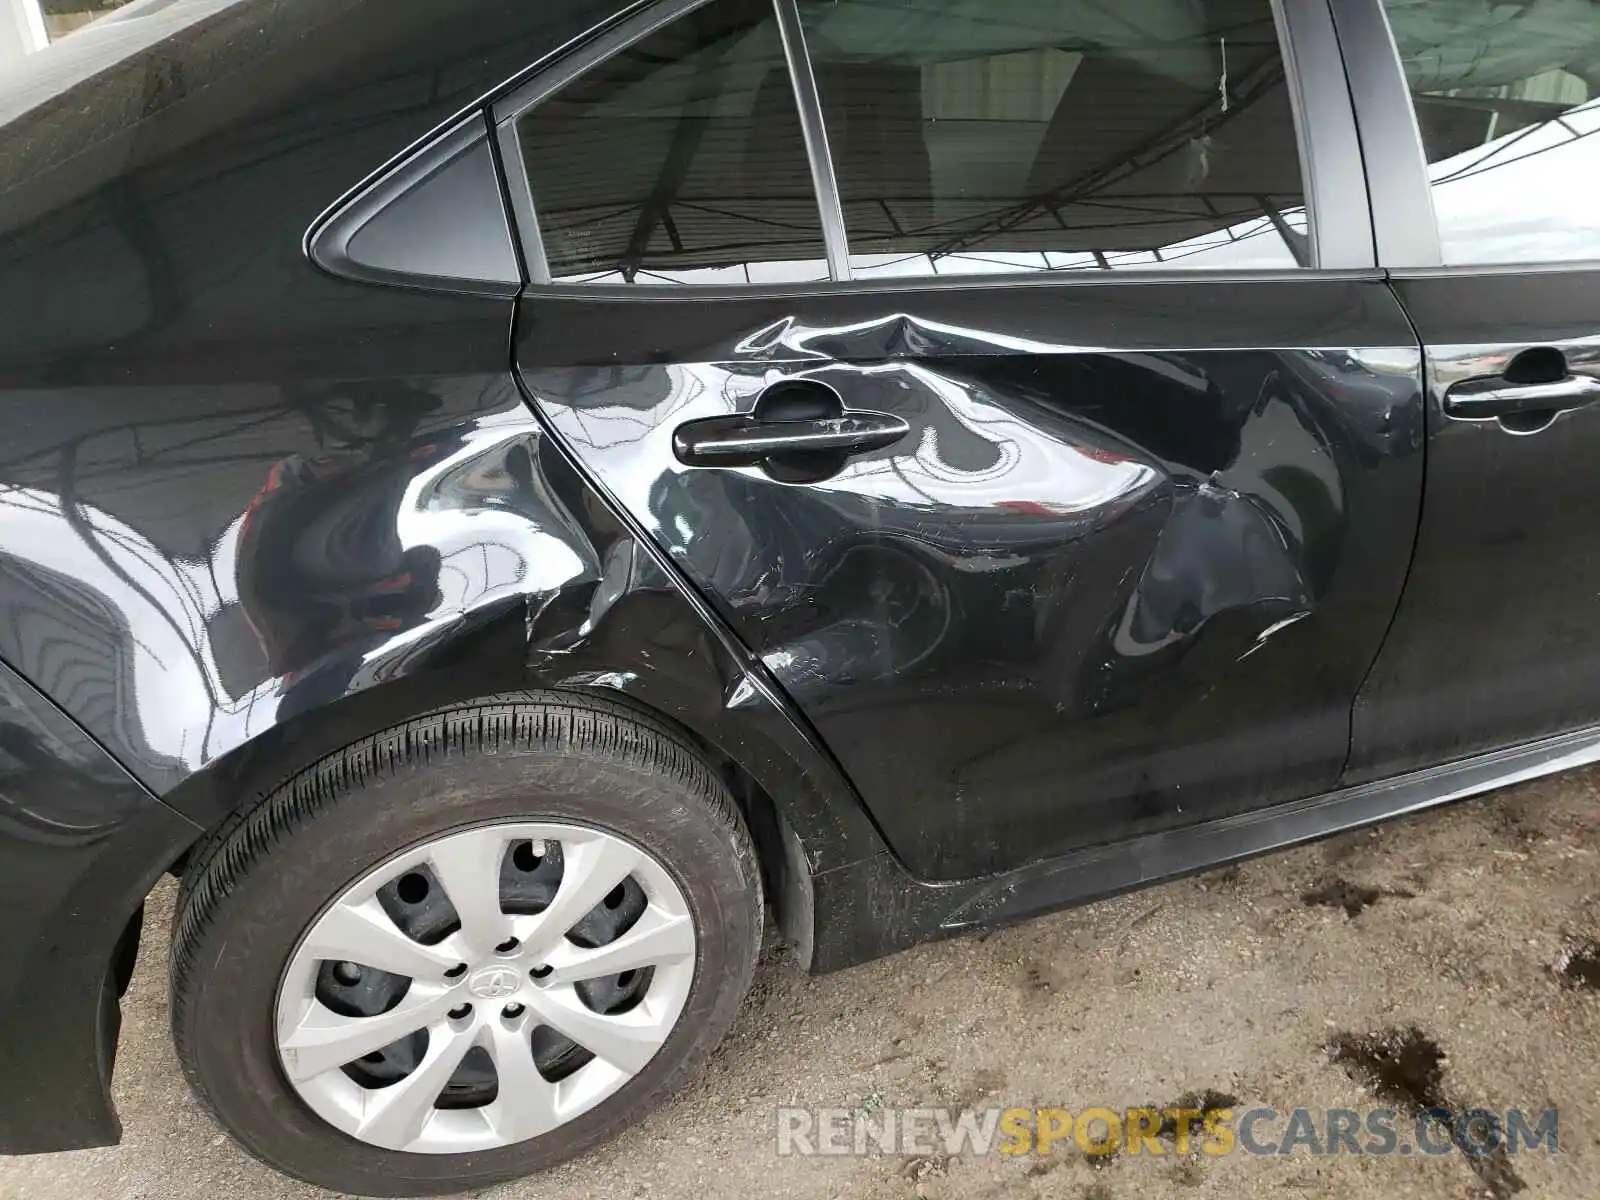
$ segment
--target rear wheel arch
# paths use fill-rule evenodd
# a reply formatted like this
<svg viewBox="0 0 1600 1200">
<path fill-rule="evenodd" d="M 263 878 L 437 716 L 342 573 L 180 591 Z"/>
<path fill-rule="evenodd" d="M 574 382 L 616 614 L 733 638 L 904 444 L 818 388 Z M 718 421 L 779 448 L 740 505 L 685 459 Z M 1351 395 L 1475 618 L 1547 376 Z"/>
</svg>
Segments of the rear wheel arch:
<svg viewBox="0 0 1600 1200">
<path fill-rule="evenodd" d="M 815 901 L 805 839 L 771 793 L 740 759 L 715 742 L 666 713 L 626 694 L 586 689 L 555 693 L 602 698 L 666 727 L 699 751 L 732 794 L 754 842 L 767 900 L 777 926 L 804 968 L 810 969 L 814 939 Z"/>
<path fill-rule="evenodd" d="M 215 850 L 241 821 L 279 790 L 363 741 L 404 730 L 410 723 L 447 713 L 501 703 L 575 702 L 602 706 L 658 727 L 702 756 L 733 796 L 754 843 L 766 893 L 779 929 L 803 967 L 810 968 L 815 916 L 811 864 L 819 851 L 812 839 L 829 833 L 789 814 L 742 758 L 684 721 L 641 698 L 606 688 L 584 686 L 523 689 L 474 694 L 464 689 L 444 703 L 406 705 L 407 695 L 393 685 L 357 694 L 272 729 L 204 768 L 165 796 L 166 803 L 203 825 L 206 831 L 170 867 L 170 873 L 181 878 Z M 806 770 L 801 763 L 791 763 L 797 779 Z"/>
</svg>

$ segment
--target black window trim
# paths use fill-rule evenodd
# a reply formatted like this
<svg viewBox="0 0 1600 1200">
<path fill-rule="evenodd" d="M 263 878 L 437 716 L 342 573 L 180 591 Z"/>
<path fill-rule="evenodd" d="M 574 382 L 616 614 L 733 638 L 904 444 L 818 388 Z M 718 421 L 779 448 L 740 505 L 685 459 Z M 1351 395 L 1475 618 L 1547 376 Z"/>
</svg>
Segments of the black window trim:
<svg viewBox="0 0 1600 1200">
<path fill-rule="evenodd" d="M 1377 267 L 1374 230 L 1350 83 L 1345 72 L 1329 0 L 1270 0 L 1283 54 L 1311 233 L 1310 263 L 1296 268 L 1007 273 L 855 280 L 850 277 L 847 238 L 822 113 L 795 0 L 772 0 L 802 123 L 830 270 L 830 280 L 802 283 L 742 285 L 690 284 L 677 287 L 555 282 L 551 277 L 516 122 L 523 114 L 600 63 L 711 0 L 661 0 L 557 59 L 496 102 L 490 114 L 529 280 L 525 295 L 649 300 L 734 298 L 747 295 L 800 294 L 841 290 L 887 293 L 958 287 L 1078 286 L 1142 282 L 1295 281 L 1371 274 Z"/>
<path fill-rule="evenodd" d="M 493 145 L 485 116 L 480 109 L 454 121 L 412 153 L 377 174 L 319 215 L 304 235 L 302 249 L 307 258 L 332 275 L 357 281 L 499 298 L 516 297 L 528 276 L 517 258 L 519 247 L 502 185 L 492 207 L 498 207 L 497 218 L 473 224 L 479 242 L 498 243 L 511 257 L 505 277 L 483 278 L 471 273 L 455 274 L 425 273 L 408 261 L 381 265 L 352 255 L 352 242 L 393 205 L 482 147 L 492 153 Z M 496 166 L 499 179 L 505 178 Z"/>
</svg>

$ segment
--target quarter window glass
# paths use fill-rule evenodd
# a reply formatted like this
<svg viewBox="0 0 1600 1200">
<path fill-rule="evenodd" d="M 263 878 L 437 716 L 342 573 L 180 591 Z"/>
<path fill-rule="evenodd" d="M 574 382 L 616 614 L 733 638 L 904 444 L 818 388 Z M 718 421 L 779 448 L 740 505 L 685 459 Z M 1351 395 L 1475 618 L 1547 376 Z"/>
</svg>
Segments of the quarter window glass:
<svg viewBox="0 0 1600 1200">
<path fill-rule="evenodd" d="M 1400 50 L 1429 167 L 1444 259 L 1447 264 L 1563 262 L 1600 256 L 1600 74 L 1600 6 L 1588 0 L 1533 0 L 1517 4 L 1479 0 L 1384 0 Z"/>
<path fill-rule="evenodd" d="M 1304 191 L 1284 66 L 1268 0 L 1119 0 L 1114 5 L 1071 0 L 800 0 L 803 28 L 817 79 L 857 277 L 1146 268 L 1270 268 L 1309 262 Z M 767 130 L 772 141 L 799 147 L 799 125 Z"/>
<path fill-rule="evenodd" d="M 814 188 L 804 146 L 769 136 L 770 128 L 797 125 L 795 97 L 771 3 L 715 0 L 598 65 L 521 117 L 518 129 L 551 274 L 555 281 L 646 285 L 754 283 L 827 279 L 828 272 Z"/>
</svg>

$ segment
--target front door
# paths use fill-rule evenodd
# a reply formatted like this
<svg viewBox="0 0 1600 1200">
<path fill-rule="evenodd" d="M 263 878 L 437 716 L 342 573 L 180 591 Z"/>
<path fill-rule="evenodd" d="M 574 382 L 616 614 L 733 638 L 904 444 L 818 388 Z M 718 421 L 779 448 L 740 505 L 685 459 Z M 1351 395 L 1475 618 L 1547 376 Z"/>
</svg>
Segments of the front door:
<svg viewBox="0 0 1600 1200">
<path fill-rule="evenodd" d="M 1381 126 L 1387 136 L 1365 137 L 1372 171 L 1382 260 L 1394 269 L 1394 288 L 1425 343 L 1429 390 L 1427 480 L 1415 563 L 1392 634 L 1358 706 L 1350 778 L 1360 780 L 1437 763 L 1600 722 L 1600 348 L 1600 8 L 1544 0 L 1512 10 L 1445 0 L 1392 3 L 1387 26 L 1376 0 L 1341 0 L 1341 39 L 1369 80 L 1357 89 L 1363 133 Z"/>
<path fill-rule="evenodd" d="M 921 878 L 954 879 L 1316 793 L 1335 786 L 1348 752 L 1351 704 L 1393 614 L 1411 551 L 1421 484 L 1420 357 L 1409 324 L 1376 271 L 1343 75 L 1288 75 L 1268 0 L 1134 0 L 1112 18 L 1084 6 L 954 1 L 910 10 L 898 0 L 720 1 L 616 35 L 612 53 L 557 67 L 501 113 L 505 156 L 537 279 L 520 306 L 515 358 L 528 396 L 578 459 L 700 588 L 840 760 L 899 858 Z M 1308 200 L 1296 123 L 1319 149 Z"/>
</svg>

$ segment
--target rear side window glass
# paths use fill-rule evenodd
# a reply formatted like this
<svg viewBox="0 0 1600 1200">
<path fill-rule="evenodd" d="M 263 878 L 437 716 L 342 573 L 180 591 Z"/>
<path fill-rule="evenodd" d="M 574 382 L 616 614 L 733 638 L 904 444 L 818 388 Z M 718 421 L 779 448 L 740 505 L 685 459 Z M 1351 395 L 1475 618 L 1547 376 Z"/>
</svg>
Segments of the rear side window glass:
<svg viewBox="0 0 1600 1200">
<path fill-rule="evenodd" d="M 856 278 L 1120 269 L 1281 268 L 1307 264 L 1309 231 L 1296 132 L 1270 0 L 1121 0 L 1111 5 L 1072 0 L 799 0 L 800 15 L 820 95 Z M 773 122 L 765 132 L 770 145 L 799 154 L 800 127 Z"/>
<path fill-rule="evenodd" d="M 1547 263 L 1600 258 L 1600 137 L 1600 7 L 1589 0 L 1537 0 L 1524 4 L 1490 4 L 1480 0 L 1385 0 L 1385 8 L 1401 55 L 1427 160 L 1445 264 Z"/>
<path fill-rule="evenodd" d="M 796 101 L 772 5 L 761 0 L 714 0 L 597 65 L 519 118 L 518 131 L 552 280 L 560 282 L 650 285 L 798 282 L 829 278 L 814 185 L 804 144 L 771 134 L 774 129 L 798 128 Z"/>
</svg>

